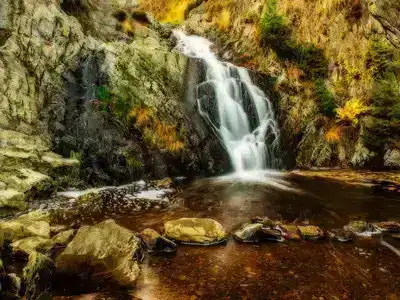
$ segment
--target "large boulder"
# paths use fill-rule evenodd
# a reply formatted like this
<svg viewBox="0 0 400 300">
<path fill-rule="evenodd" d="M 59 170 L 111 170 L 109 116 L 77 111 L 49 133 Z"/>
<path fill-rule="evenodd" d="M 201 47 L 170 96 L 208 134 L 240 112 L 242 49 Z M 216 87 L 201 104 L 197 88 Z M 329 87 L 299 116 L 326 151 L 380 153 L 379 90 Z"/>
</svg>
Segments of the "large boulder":
<svg viewBox="0 0 400 300">
<path fill-rule="evenodd" d="M 141 252 L 140 239 L 135 236 L 134 233 L 116 224 L 114 220 L 108 220 L 93 226 L 84 226 L 80 228 L 74 238 L 63 252 L 56 258 L 56 267 L 62 271 L 69 273 L 80 273 L 89 269 L 95 273 L 105 273 L 110 274 L 115 282 L 123 286 L 129 286 L 133 285 L 139 274 L 139 259 Z"/>
<path fill-rule="evenodd" d="M 186 243 L 201 244 L 205 245 L 219 243 L 225 240 L 227 235 L 225 230 L 221 224 L 216 221 L 212 219 L 202 218 L 180 218 L 182 219 L 169 221 L 164 224 L 165 236 L 173 240 Z"/>
</svg>

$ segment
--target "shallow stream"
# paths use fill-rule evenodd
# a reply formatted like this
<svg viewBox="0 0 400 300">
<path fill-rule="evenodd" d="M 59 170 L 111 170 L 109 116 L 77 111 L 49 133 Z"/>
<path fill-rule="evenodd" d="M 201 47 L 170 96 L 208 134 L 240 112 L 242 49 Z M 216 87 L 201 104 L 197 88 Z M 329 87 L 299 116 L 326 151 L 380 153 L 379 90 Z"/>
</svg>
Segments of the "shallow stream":
<svg viewBox="0 0 400 300">
<path fill-rule="evenodd" d="M 253 244 L 241 244 L 231 239 L 224 245 L 204 247 L 180 245 L 175 256 L 147 256 L 142 266 L 142 273 L 134 290 L 126 291 L 101 291 L 94 287 L 81 286 L 78 280 L 64 291 L 65 283 L 61 283 L 58 289 L 59 299 L 130 299 L 134 296 L 140 299 L 344 299 L 396 299 L 400 294 L 400 257 L 380 243 L 380 238 L 356 239 L 349 243 L 332 242 L 327 240 Z M 361 219 L 371 221 L 400 220 L 400 193 L 380 191 L 370 187 L 350 185 L 330 180 L 310 178 L 294 174 L 273 172 L 266 177 L 256 176 L 247 179 L 231 177 L 198 180 L 180 187 L 172 200 L 173 204 L 162 210 L 158 209 L 142 213 L 113 216 L 118 224 L 138 232 L 148 227 L 162 232 L 164 222 L 183 217 L 209 217 L 218 221 L 230 232 L 255 216 L 266 216 L 291 222 L 305 222 L 326 229 L 341 227 L 353 219 Z M 388 236 L 383 239 L 395 248 L 400 248 L 400 241 Z"/>
</svg>

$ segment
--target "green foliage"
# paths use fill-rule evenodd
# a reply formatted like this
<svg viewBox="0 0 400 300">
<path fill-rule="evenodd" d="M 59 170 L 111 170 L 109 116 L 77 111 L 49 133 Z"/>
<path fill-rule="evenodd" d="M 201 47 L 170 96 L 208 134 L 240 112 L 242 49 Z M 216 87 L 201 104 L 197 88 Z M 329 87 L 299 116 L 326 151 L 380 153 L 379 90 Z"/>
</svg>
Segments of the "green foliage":
<svg viewBox="0 0 400 300">
<path fill-rule="evenodd" d="M 394 47 L 385 40 L 380 40 L 376 41 L 373 41 L 371 47 L 369 54 L 369 58 L 367 61 L 367 66 L 373 69 L 374 78 L 379 79 L 383 79 L 387 78 L 391 74 L 397 73 L 400 69 L 400 57 L 398 51 L 394 49 Z"/>
<path fill-rule="evenodd" d="M 266 11 L 261 20 L 261 26 L 263 37 L 264 42 L 267 44 L 275 44 L 280 43 L 280 40 L 287 36 L 289 32 L 287 28 L 285 18 L 277 13 L 277 0 L 269 0 Z"/>
<path fill-rule="evenodd" d="M 367 145 L 374 150 L 382 148 L 382 143 L 393 142 L 400 139 L 400 74 L 400 51 L 392 46 L 387 40 L 379 40 L 372 43 L 367 63 L 369 68 L 373 69 L 373 76 L 375 80 L 371 100 L 372 109 L 371 113 L 373 117 L 367 133 L 364 138 Z"/>
<path fill-rule="evenodd" d="M 315 82 L 315 92 L 318 99 L 318 103 L 320 104 L 321 112 L 328 116 L 334 116 L 335 103 L 334 102 L 334 97 L 333 95 L 326 85 L 324 80 L 322 79 L 317 79 Z"/>
<path fill-rule="evenodd" d="M 70 153 L 70 157 L 71 159 L 75 159 L 79 161 L 81 163 L 82 163 L 83 153 L 79 151 L 77 152 L 76 152 L 72 150 Z"/>
<path fill-rule="evenodd" d="M 143 163 L 138 160 L 134 157 L 127 157 L 127 164 L 130 168 L 135 170 L 140 169 L 143 167 Z"/>
<path fill-rule="evenodd" d="M 117 118 L 121 120 L 126 120 L 131 109 L 132 105 L 129 100 L 122 97 L 110 91 L 105 85 L 96 87 L 96 95 L 98 100 L 96 103 L 97 107 L 100 111 L 107 112 L 113 114 Z"/>
<path fill-rule="evenodd" d="M 262 42 L 263 46 L 273 49 L 277 55 L 281 60 L 285 60 L 296 63 L 304 72 L 307 78 L 311 80 L 315 80 L 319 78 L 326 78 L 328 74 L 328 62 L 324 55 L 322 50 L 314 45 L 309 43 L 302 44 L 297 42 L 291 38 L 291 32 L 284 17 L 278 14 L 277 9 L 277 0 L 270 0 L 266 10 L 260 23 L 262 35 Z"/>
</svg>

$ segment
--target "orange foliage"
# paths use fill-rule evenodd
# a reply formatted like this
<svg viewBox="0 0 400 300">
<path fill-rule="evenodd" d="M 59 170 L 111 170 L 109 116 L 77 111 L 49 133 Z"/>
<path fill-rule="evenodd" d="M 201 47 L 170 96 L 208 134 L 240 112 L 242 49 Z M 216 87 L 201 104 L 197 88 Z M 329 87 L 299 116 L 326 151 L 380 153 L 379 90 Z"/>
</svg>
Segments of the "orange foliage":
<svg viewBox="0 0 400 300">
<path fill-rule="evenodd" d="M 184 147 L 184 142 L 180 140 L 178 135 L 176 126 L 160 121 L 155 118 L 154 113 L 150 108 L 146 108 L 136 107 L 130 111 L 129 116 L 135 119 L 135 125 L 143 132 L 144 140 L 156 147 L 160 149 L 168 151 L 174 153 L 181 151 Z"/>
<path fill-rule="evenodd" d="M 325 134 L 325 138 L 327 142 L 332 143 L 340 141 L 341 134 L 341 130 L 340 126 L 333 126 L 333 127 L 329 129 L 329 131 Z"/>
</svg>

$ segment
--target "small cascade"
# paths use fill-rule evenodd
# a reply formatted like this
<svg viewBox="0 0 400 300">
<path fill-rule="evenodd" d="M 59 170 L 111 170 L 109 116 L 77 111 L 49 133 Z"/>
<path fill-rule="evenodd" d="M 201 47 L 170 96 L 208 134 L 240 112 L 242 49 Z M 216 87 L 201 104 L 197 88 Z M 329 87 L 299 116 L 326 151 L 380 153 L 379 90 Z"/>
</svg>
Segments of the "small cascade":
<svg viewBox="0 0 400 300">
<path fill-rule="evenodd" d="M 204 81 L 197 86 L 197 97 L 199 112 L 215 130 L 229 154 L 235 172 L 262 170 L 268 168 L 279 168 L 280 164 L 277 155 L 279 144 L 279 130 L 271 103 L 262 90 L 254 84 L 247 69 L 239 67 L 229 63 L 220 61 L 211 50 L 212 43 L 206 39 L 198 36 L 187 36 L 181 31 L 175 31 L 175 35 L 178 39 L 177 50 L 190 57 L 200 59 L 204 62 L 206 72 Z"/>
</svg>

